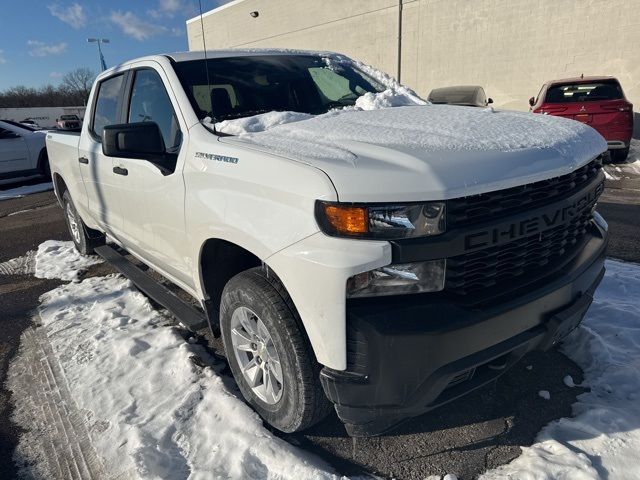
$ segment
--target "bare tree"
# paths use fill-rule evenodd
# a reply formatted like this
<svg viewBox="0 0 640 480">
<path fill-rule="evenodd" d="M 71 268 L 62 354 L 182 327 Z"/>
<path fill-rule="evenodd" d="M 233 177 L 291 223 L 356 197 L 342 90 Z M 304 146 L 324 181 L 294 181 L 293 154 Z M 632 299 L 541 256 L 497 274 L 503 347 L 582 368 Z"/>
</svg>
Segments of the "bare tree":
<svg viewBox="0 0 640 480">
<path fill-rule="evenodd" d="M 61 82 L 61 88 L 77 96 L 82 99 L 82 103 L 86 105 L 91 88 L 91 87 L 96 75 L 93 71 L 87 68 L 79 68 L 64 75 Z"/>
<path fill-rule="evenodd" d="M 45 85 L 37 89 L 32 87 L 18 86 L 12 87 L 4 91 L 0 91 L 0 107 L 44 107 L 67 106 L 77 106 L 86 105 L 90 91 L 95 75 L 92 71 L 86 68 L 80 68 L 66 74 L 63 78 L 60 86 Z"/>
</svg>

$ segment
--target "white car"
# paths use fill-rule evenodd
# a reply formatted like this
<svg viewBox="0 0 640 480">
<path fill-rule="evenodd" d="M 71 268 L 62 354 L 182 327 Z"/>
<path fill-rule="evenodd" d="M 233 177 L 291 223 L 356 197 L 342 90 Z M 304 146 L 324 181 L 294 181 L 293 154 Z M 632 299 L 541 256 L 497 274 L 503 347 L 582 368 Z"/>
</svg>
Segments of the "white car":
<svg viewBox="0 0 640 480">
<path fill-rule="evenodd" d="M 186 308 L 104 242 L 118 245 L 200 301 L 214 335 L 221 333 L 230 367 L 244 397 L 267 422 L 286 433 L 303 429 L 321 420 L 332 405 L 351 435 L 375 435 L 496 379 L 530 350 L 548 349 L 579 324 L 604 273 L 607 225 L 594 206 L 605 185 L 601 159 L 608 146 L 597 132 L 581 123 L 557 117 L 429 104 L 383 73 L 338 54 L 249 49 L 157 55 L 123 63 L 97 76 L 81 133 L 46 133 L 55 189 L 77 249 L 85 254 L 97 251 L 181 319 L 193 319 Z"/>
<path fill-rule="evenodd" d="M 13 121 L 0 120 L 0 182 L 12 181 L 19 178 L 37 175 L 50 176 L 49 164 L 45 142 L 46 135 L 44 131 L 40 131 Z"/>
</svg>

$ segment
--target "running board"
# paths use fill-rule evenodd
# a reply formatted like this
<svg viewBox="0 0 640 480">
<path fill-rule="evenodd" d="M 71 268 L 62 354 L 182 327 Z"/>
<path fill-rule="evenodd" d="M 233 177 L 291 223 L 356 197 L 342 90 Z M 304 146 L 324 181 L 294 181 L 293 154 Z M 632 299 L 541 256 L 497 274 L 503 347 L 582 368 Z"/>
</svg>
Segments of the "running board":
<svg viewBox="0 0 640 480">
<path fill-rule="evenodd" d="M 189 329 L 194 332 L 208 326 L 207 318 L 195 308 L 181 299 L 168 289 L 155 280 L 109 245 L 95 247 L 95 252 L 124 275 L 142 292 L 167 309 L 183 324 Z"/>
</svg>

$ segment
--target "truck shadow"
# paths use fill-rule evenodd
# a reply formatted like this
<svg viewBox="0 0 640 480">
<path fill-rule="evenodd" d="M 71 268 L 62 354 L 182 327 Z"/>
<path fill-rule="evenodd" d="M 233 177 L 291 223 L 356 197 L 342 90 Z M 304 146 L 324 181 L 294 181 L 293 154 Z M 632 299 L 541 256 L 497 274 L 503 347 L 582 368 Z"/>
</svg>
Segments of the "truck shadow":
<svg viewBox="0 0 640 480">
<path fill-rule="evenodd" d="M 586 390 L 580 387 L 567 387 L 562 380 L 570 374 L 576 384 L 582 383 L 582 373 L 579 367 L 559 351 L 553 350 L 545 353 L 531 353 L 509 371 L 492 383 L 473 393 L 409 421 L 380 437 L 353 439 L 347 436 L 344 427 L 335 414 L 311 429 L 301 434 L 286 435 L 278 432 L 273 432 L 289 442 L 314 453 L 333 465 L 343 474 L 369 473 L 398 478 L 424 478 L 429 475 L 454 472 L 461 478 L 473 478 L 487 469 L 507 463 L 521 454 L 520 446 L 531 446 L 542 427 L 554 420 L 572 415 L 572 406 L 578 395 Z M 539 394 L 542 389 L 550 392 L 550 400 L 545 400 Z"/>
</svg>

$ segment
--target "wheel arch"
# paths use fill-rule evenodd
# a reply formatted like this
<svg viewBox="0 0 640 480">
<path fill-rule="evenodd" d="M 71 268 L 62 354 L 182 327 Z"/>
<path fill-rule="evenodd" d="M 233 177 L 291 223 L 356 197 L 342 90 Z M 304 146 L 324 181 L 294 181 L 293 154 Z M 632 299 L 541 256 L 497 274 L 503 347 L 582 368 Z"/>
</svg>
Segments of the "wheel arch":
<svg viewBox="0 0 640 480">
<path fill-rule="evenodd" d="M 53 179 L 54 189 L 59 203 L 62 207 L 62 198 L 64 194 L 68 189 L 67 185 L 63 178 L 58 172 L 54 173 L 52 179 Z"/>
<path fill-rule="evenodd" d="M 225 286 L 232 277 L 245 270 L 262 265 L 262 262 L 258 256 L 249 250 L 233 242 L 220 238 L 208 238 L 200 247 L 198 262 L 198 279 L 200 283 L 200 289 L 205 296 L 204 301 L 208 302 L 207 309 L 212 313 L 218 313 L 223 290 Z"/>
<path fill-rule="evenodd" d="M 315 355 L 315 348 L 309 337 L 306 327 L 293 300 L 289 294 L 286 286 L 273 268 L 260 259 L 258 255 L 246 248 L 233 242 L 220 238 L 209 238 L 201 245 L 199 259 L 199 279 L 201 290 L 205 295 L 204 304 L 213 331 L 216 337 L 219 333 L 219 314 L 222 295 L 224 288 L 233 277 L 242 272 L 255 267 L 261 267 L 268 271 L 273 285 L 285 299 L 291 308 L 295 309 L 295 316 L 306 339 Z"/>
</svg>

